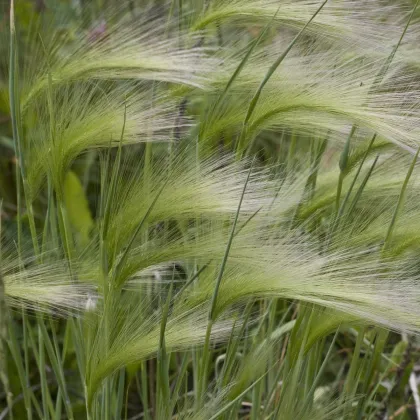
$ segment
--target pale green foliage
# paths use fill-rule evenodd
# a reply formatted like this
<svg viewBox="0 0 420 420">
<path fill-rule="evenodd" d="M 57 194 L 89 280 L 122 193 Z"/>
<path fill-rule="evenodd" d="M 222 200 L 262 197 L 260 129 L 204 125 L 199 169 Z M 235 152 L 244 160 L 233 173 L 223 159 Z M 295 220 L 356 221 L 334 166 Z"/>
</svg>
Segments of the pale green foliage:
<svg viewBox="0 0 420 420">
<path fill-rule="evenodd" d="M 82 186 L 79 179 L 75 173 L 70 170 L 66 175 L 64 182 L 64 201 L 67 211 L 70 223 L 74 226 L 75 234 L 80 242 L 85 245 L 89 242 L 89 235 L 94 225 L 88 203 Z"/>
<path fill-rule="evenodd" d="M 263 418 L 283 419 L 374 418 L 393 395 L 378 388 L 382 380 L 394 377 L 385 346 L 389 330 L 420 334 L 420 277 L 417 261 L 419 234 L 417 165 L 410 153 L 419 148 L 420 117 L 417 61 L 410 56 L 416 51 L 417 24 L 412 24 L 394 57 L 392 53 L 408 19 L 405 8 L 370 0 L 316 2 L 257 0 L 214 0 L 200 6 L 191 2 L 174 2 L 162 8 L 162 16 L 136 16 L 137 8 L 104 11 L 104 22 L 88 29 L 79 22 L 72 32 L 47 31 L 36 19 L 22 50 L 12 31 L 9 96 L 10 109 L 16 156 L 16 251 L 1 249 L 1 271 L 7 305 L 22 312 L 9 318 L 7 340 L 23 393 L 26 417 L 57 418 L 77 418 L 75 398 L 69 396 L 70 380 L 79 386 L 84 413 L 90 419 L 120 418 L 129 407 L 130 386 L 137 386 L 141 401 L 138 409 L 145 418 L 235 419 L 244 406 L 252 420 Z M 241 26 L 267 24 L 259 43 L 248 45 Z M 29 358 L 35 359 L 42 397 L 42 408 L 30 385 Z M 80 376 L 69 380 L 64 370 L 71 358 Z M 45 368 L 48 360 L 58 391 L 50 389 Z M 351 347 L 352 354 L 340 360 L 336 350 Z M 36 313 L 36 329 L 27 318 Z M 212 31 L 215 24 L 220 25 L 217 40 Z M 304 27 L 297 41 L 291 36 Z M 341 373 L 330 379 L 338 365 Z"/>
<path fill-rule="evenodd" d="M 163 189 L 148 219 L 148 223 L 157 223 L 161 221 L 173 219 L 180 221 L 198 217 L 204 220 L 208 218 L 223 221 L 227 217 L 235 214 L 246 174 L 242 165 L 238 165 L 228 156 L 221 159 L 210 158 L 196 166 L 189 167 L 188 162 L 180 156 L 171 165 L 169 169 L 158 167 L 154 168 L 152 178 L 146 182 L 125 180 L 121 189 L 117 193 L 119 197 L 115 206 L 109 230 L 111 247 L 110 252 L 114 252 L 126 241 L 136 225 L 138 225 L 158 192 Z M 242 209 L 243 217 L 250 216 L 260 208 L 268 205 L 272 200 L 274 186 L 263 171 L 254 173 L 251 180 Z M 216 244 L 220 239 L 217 231 L 210 230 Z"/>
<path fill-rule="evenodd" d="M 337 0 L 328 2 L 322 13 L 308 30 L 311 35 L 317 35 L 347 43 L 355 44 L 359 47 L 385 50 L 389 47 L 388 40 L 394 36 L 398 38 L 399 22 L 392 17 L 397 8 L 393 5 L 384 6 L 375 1 L 368 0 L 367 2 Z M 311 17 L 320 3 L 312 0 L 290 0 L 279 2 L 275 0 L 217 0 L 212 2 L 206 13 L 195 23 L 195 28 L 202 28 L 213 23 L 220 23 L 231 22 L 243 24 L 256 24 L 272 19 L 278 9 L 274 24 L 291 29 L 300 29 Z M 383 25 L 377 20 L 378 16 L 388 17 L 387 25 Z"/>
<path fill-rule="evenodd" d="M 21 263 L 31 264 L 28 268 L 17 265 L 16 258 L 16 254 L 12 260 L 10 256 L 6 255 L 3 259 L 2 264 L 2 269 L 4 277 L 5 293 L 8 304 L 17 309 L 21 307 L 43 311 L 58 311 L 59 314 L 69 314 L 73 310 L 85 310 L 86 304 L 89 296 L 96 293 L 93 285 L 77 283 L 72 282 L 69 272 L 64 261 L 51 262 L 34 264 L 34 261 L 26 261 Z"/>
<path fill-rule="evenodd" d="M 419 279 L 409 267 L 397 265 L 394 261 L 381 260 L 380 255 L 373 247 L 364 249 L 349 248 L 344 251 L 324 254 L 319 254 L 310 240 L 302 244 L 302 236 L 297 243 L 296 238 L 286 236 L 283 240 L 269 240 L 269 246 L 265 246 L 263 241 L 259 246 L 256 237 L 254 241 L 256 248 L 249 253 L 256 259 L 245 258 L 227 267 L 221 287 L 218 305 L 219 311 L 239 300 L 249 297 L 271 297 L 275 296 L 306 301 L 337 309 L 358 317 L 396 329 L 407 329 L 417 333 L 419 329 L 417 307 Z M 193 292 L 190 299 L 194 302 L 205 298 L 207 288 L 207 298 L 211 295 L 214 273 L 210 272 L 201 277 L 197 292 Z"/>
<path fill-rule="evenodd" d="M 57 91 L 51 98 L 53 113 L 49 113 L 49 104 L 44 100 L 38 101 L 32 114 L 28 110 L 24 117 L 31 129 L 28 136 L 28 183 L 30 196 L 34 197 L 49 172 L 55 183 L 55 187 L 59 192 L 66 172 L 76 157 L 90 148 L 101 148 L 118 145 L 126 114 L 123 145 L 147 141 L 152 133 L 154 142 L 168 138 L 176 120 L 176 114 L 170 102 L 156 99 L 156 105 L 149 98 L 131 85 L 112 89 L 108 92 L 99 86 L 84 83 L 76 86 L 67 85 Z"/>
<path fill-rule="evenodd" d="M 415 73 L 401 71 L 401 63 L 395 63 L 390 70 L 391 74 L 379 89 L 375 89 L 376 77 L 382 66 L 381 61 L 352 57 L 351 53 L 343 63 L 346 54 L 336 47 L 325 50 L 308 49 L 303 46 L 301 52 L 298 46 L 294 55 L 288 57 L 270 79 L 250 120 L 248 132 L 249 140 L 265 129 L 282 129 L 303 135 L 315 134 L 321 136 L 329 134 L 330 138 L 343 141 L 347 135 L 351 124 L 376 132 L 380 136 L 411 151 L 417 148 L 420 123 L 419 118 L 419 91 L 414 83 Z M 272 62 L 281 51 L 283 43 L 279 41 L 279 47 L 265 50 L 250 60 L 249 66 L 238 79 L 231 94 L 214 123 L 209 125 L 203 133 L 203 137 L 211 137 L 219 135 L 225 130 L 238 130 L 246 115 L 246 106 L 259 83 L 263 79 L 267 66 L 266 62 Z M 224 86 L 223 72 L 214 79 L 214 87 Z"/>
<path fill-rule="evenodd" d="M 88 368 L 86 380 L 88 387 L 88 397 L 92 398 L 103 380 L 119 368 L 153 357 L 157 353 L 159 346 L 161 308 L 154 311 L 150 308 L 144 307 L 139 311 L 134 309 L 138 301 L 135 295 L 131 297 L 123 294 L 120 300 L 113 309 L 114 321 L 111 327 L 112 338 L 108 349 L 103 348 L 99 336 L 95 342 L 91 351 L 91 357 L 88 361 Z M 165 335 L 165 344 L 168 351 L 185 350 L 197 345 L 202 345 L 205 338 L 207 322 L 208 306 L 204 305 L 186 310 L 176 311 L 168 318 Z M 214 325 L 211 336 L 214 341 L 224 339 L 231 333 L 231 321 L 222 321 Z M 147 313 L 156 312 L 152 316 Z"/>
<path fill-rule="evenodd" d="M 103 31 L 79 34 L 75 39 L 67 39 L 55 34 L 48 34 L 49 42 L 45 41 L 47 50 L 39 49 L 28 64 L 28 77 L 24 86 L 23 105 L 25 109 L 38 94 L 44 94 L 48 89 L 50 74 L 53 87 L 75 81 L 129 79 L 159 81 L 198 87 L 204 82 L 205 76 L 217 62 L 206 54 L 206 49 L 194 46 L 199 36 L 182 35 L 178 37 L 168 37 L 166 33 L 167 27 L 166 22 L 158 19 L 133 20 L 127 17 L 114 24 L 110 22 L 104 24 Z M 66 53 L 62 54 L 62 47 L 67 47 Z M 187 47 L 179 47 L 185 43 Z M 36 68 L 30 68 L 33 64 Z"/>
</svg>

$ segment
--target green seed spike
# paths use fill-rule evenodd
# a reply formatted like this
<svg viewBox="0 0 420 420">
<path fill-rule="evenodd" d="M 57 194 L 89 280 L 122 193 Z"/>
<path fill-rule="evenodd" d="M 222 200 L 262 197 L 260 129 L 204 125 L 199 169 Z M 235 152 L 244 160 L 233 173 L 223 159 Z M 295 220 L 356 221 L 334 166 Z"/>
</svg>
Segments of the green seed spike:
<svg viewBox="0 0 420 420">
<path fill-rule="evenodd" d="M 339 161 L 339 167 L 342 172 L 345 172 L 347 168 L 348 159 L 350 147 L 350 142 L 355 132 L 357 126 L 353 126 L 348 137 L 344 148 Z"/>
<path fill-rule="evenodd" d="M 365 161 L 370 152 L 374 142 L 376 138 L 376 133 L 372 138 L 364 155 L 361 161 L 356 173 L 353 178 L 352 182 L 340 207 L 337 216 L 334 220 L 331 231 L 332 235 L 338 227 L 341 222 L 341 218 L 343 214 L 350 197 Z"/>
<path fill-rule="evenodd" d="M 356 130 L 356 126 L 353 125 L 340 158 L 339 163 L 340 173 L 337 187 L 336 202 L 336 212 L 338 212 L 339 208 L 341 193 L 343 183 L 346 172 L 350 147 L 350 142 Z"/>
<path fill-rule="evenodd" d="M 349 198 L 356 182 L 360 173 L 364 163 L 371 149 L 376 138 L 376 133 L 372 138 L 365 153 L 363 157 L 356 173 L 353 179 L 349 189 L 341 206 L 340 205 L 340 210 L 338 216 L 339 217 L 342 215 Z"/>
<path fill-rule="evenodd" d="M 365 177 L 362 182 L 351 204 L 347 213 L 351 214 L 360 198 L 367 183 L 372 174 L 377 162 L 379 158 L 379 155 L 377 155 L 374 161 Z"/>
</svg>

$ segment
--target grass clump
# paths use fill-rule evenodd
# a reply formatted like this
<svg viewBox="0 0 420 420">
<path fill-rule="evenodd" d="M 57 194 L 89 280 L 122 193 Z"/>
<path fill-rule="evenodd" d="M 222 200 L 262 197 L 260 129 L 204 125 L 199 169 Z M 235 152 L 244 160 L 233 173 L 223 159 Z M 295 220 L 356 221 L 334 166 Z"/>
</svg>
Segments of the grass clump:
<svg viewBox="0 0 420 420">
<path fill-rule="evenodd" d="M 394 1 L 296 1 L 244 0 L 108 2 L 12 2 L 5 7 L 0 36 L 8 57 L 0 62 L 0 381 L 0 418 L 57 419 L 349 419 L 410 418 L 420 409 L 416 377 L 420 326 L 420 301 L 418 174 L 417 167 L 420 127 L 417 52 L 418 5 Z"/>
</svg>

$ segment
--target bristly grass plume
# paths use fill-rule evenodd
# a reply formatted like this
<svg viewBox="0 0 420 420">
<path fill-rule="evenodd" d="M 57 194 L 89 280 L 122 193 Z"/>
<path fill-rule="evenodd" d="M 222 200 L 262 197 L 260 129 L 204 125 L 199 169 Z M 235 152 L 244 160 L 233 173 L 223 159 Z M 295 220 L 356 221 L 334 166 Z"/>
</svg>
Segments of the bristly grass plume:
<svg viewBox="0 0 420 420">
<path fill-rule="evenodd" d="M 420 145 L 419 34 L 419 1 L 403 0 L 299 0 L 65 1 L 61 2 L 24 0 L 1 6 L 0 115 L 0 304 L 0 419 L 222 419 L 410 419 L 420 410 L 416 358 L 420 351 L 419 189 L 417 157 Z"/>
</svg>

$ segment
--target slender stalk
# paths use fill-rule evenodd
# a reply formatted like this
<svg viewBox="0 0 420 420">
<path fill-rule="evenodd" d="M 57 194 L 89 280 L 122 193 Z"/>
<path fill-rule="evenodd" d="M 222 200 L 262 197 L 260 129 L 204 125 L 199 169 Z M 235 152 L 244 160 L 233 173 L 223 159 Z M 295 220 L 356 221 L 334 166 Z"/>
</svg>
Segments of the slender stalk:
<svg viewBox="0 0 420 420">
<path fill-rule="evenodd" d="M 410 24 L 420 2 L 420 0 L 417 0 L 416 3 L 411 12 L 405 26 L 397 43 L 390 54 L 382 67 L 379 72 L 373 84 L 373 87 L 377 87 L 381 83 L 394 59 L 396 53 L 401 44 Z"/>
<path fill-rule="evenodd" d="M 310 389 L 307 395 L 303 405 L 302 412 L 305 416 L 305 411 L 309 408 L 313 401 L 313 398 L 316 388 L 318 385 L 329 361 L 332 351 L 335 345 L 339 330 L 337 329 L 334 336 L 326 355 L 316 377 L 313 381 Z"/>
<path fill-rule="evenodd" d="M 248 125 L 251 118 L 254 112 L 262 92 L 265 86 L 273 74 L 285 58 L 296 43 L 300 38 L 308 26 L 315 18 L 318 14 L 324 7 L 328 0 L 324 0 L 320 6 L 305 25 L 299 32 L 284 51 L 270 67 L 261 83 L 258 88 L 251 101 L 248 108 L 239 139 L 239 148 L 241 148 L 246 137 Z M 252 150 L 253 143 L 251 143 L 248 148 L 248 150 Z M 255 136 L 253 141 L 255 141 Z"/>
<path fill-rule="evenodd" d="M 248 183 L 251 175 L 252 168 L 252 164 L 251 164 L 243 190 L 240 199 L 231 231 L 222 262 L 216 282 L 210 305 L 209 318 L 206 331 L 205 340 L 203 348 L 203 352 L 201 370 L 201 378 L 199 392 L 197 396 L 197 400 L 200 405 L 204 403 L 203 399 L 207 382 L 208 365 L 209 361 L 210 343 L 211 331 L 217 315 L 217 310 L 216 312 L 218 293 L 232 244 L 237 223 Z"/>
<path fill-rule="evenodd" d="M 389 227 L 384 242 L 383 249 L 384 251 L 388 247 L 392 237 L 393 232 L 395 228 L 396 222 L 402 208 L 404 201 L 408 184 L 414 169 L 415 165 L 417 161 L 420 150 L 420 147 L 416 153 L 412 161 L 404 181 L 401 190 L 395 210 Z"/>
<path fill-rule="evenodd" d="M 22 210 L 21 197 L 21 176 L 24 171 L 22 151 L 18 122 L 17 118 L 18 114 L 17 109 L 18 105 L 17 72 L 17 49 L 16 34 L 14 12 L 14 0 L 11 0 L 10 9 L 10 46 L 9 69 L 9 90 L 10 112 L 12 127 L 14 149 L 17 162 L 16 167 L 16 183 L 17 205 L 17 225 L 18 247 L 19 252 L 21 251 L 22 243 L 22 218 L 21 214 Z"/>
<path fill-rule="evenodd" d="M 341 194 L 343 183 L 347 170 L 348 161 L 350 148 L 350 141 L 354 134 L 356 129 L 354 124 L 348 136 L 346 143 L 344 148 L 341 154 L 339 162 L 340 173 L 338 181 L 336 197 L 335 210 L 337 214 L 339 210 Z"/>
<path fill-rule="evenodd" d="M 21 136 L 21 132 L 20 105 L 18 80 L 19 76 L 18 61 L 18 46 L 16 36 L 16 31 L 14 9 L 14 0 L 11 0 L 10 9 L 10 45 L 9 68 L 9 96 L 10 112 L 15 152 L 17 162 L 16 171 L 17 216 L 18 238 L 18 249 L 21 250 L 22 244 L 22 197 L 21 184 L 23 184 L 23 192 L 25 200 L 32 240 L 34 248 L 35 254 L 38 255 L 39 251 L 32 203 L 28 194 L 28 188 L 26 176 L 24 157 Z"/>
<path fill-rule="evenodd" d="M 0 379 L 6 394 L 7 405 L 10 419 L 13 420 L 12 399 L 12 395 L 10 387 L 7 363 L 7 339 L 8 341 L 7 325 L 9 321 L 9 313 L 5 296 L 5 287 L 2 272 L 2 223 L 1 219 L 2 209 L 2 200 L 0 200 Z"/>
<path fill-rule="evenodd" d="M 371 176 L 379 158 L 379 155 L 377 155 L 370 168 L 363 180 L 355 195 L 355 196 L 349 207 L 347 211 L 347 215 L 352 213 L 362 194 L 367 183 Z"/>
</svg>

